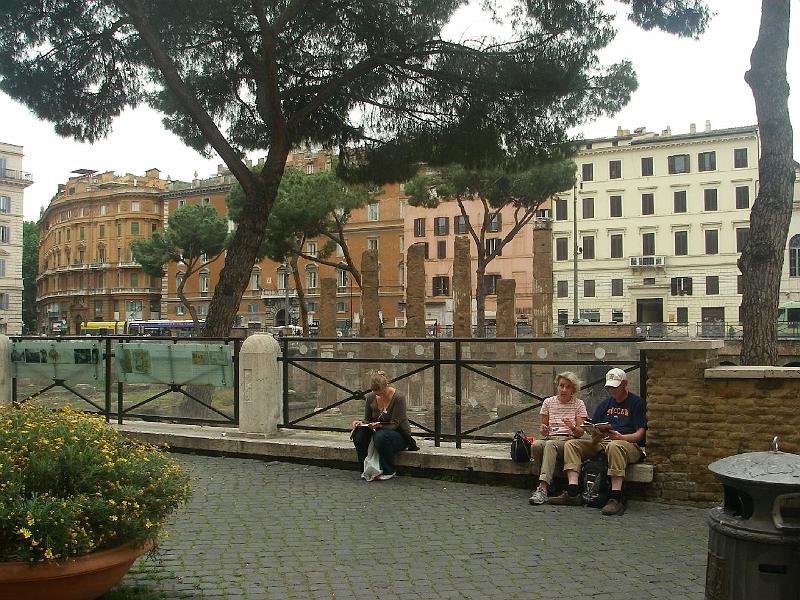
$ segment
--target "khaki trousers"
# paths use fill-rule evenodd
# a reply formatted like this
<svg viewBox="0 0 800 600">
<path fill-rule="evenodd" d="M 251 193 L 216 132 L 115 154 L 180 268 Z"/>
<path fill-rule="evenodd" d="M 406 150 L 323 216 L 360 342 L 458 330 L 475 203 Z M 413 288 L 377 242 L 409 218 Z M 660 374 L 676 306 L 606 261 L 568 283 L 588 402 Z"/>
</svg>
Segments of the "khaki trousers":
<svg viewBox="0 0 800 600">
<path fill-rule="evenodd" d="M 538 468 L 539 472 L 539 481 L 543 481 L 550 485 L 559 458 L 563 458 L 564 454 L 564 448 L 567 441 L 573 439 L 571 436 L 549 436 L 543 439 L 538 439 L 532 444 L 531 453 L 534 464 L 532 472 L 535 475 Z"/>
<path fill-rule="evenodd" d="M 571 439 L 564 445 L 564 470 L 579 471 L 582 461 L 604 450 L 608 459 L 608 475 L 624 477 L 627 465 L 640 461 L 644 455 L 642 449 L 636 444 L 621 440 L 602 440 L 596 444 L 590 440 L 580 439 Z"/>
</svg>

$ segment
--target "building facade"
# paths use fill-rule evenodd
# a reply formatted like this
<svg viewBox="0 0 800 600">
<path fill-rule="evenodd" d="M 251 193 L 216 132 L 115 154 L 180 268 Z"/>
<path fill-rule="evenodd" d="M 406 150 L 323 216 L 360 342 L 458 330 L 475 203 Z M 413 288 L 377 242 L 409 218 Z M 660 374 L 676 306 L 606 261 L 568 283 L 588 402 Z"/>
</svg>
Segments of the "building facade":
<svg viewBox="0 0 800 600">
<path fill-rule="evenodd" d="M 39 328 L 42 333 L 57 332 L 79 334 L 83 323 L 93 321 L 126 321 L 142 319 L 160 318 L 161 281 L 150 277 L 133 258 L 130 245 L 136 240 L 149 238 L 153 232 L 163 229 L 163 195 L 167 182 L 161 179 L 158 169 L 149 169 L 143 177 L 130 174 L 118 176 L 111 172 L 99 173 L 82 169 L 61 186 L 38 221 L 39 241 L 39 274 L 37 278 L 37 312 Z"/>
<path fill-rule="evenodd" d="M 642 327 L 670 328 L 664 322 L 700 335 L 740 321 L 741 277 L 736 264 L 748 235 L 750 207 L 755 198 L 758 182 L 759 134 L 756 126 L 712 130 L 709 122 L 701 132 L 692 124 L 687 134 L 674 134 L 668 129 L 659 134 L 640 128 L 631 133 L 620 129 L 615 136 L 584 141 L 575 159 L 579 181 L 575 189 L 559 196 L 555 202 L 553 236 L 554 312 L 560 325 L 573 321 L 642 323 Z M 578 290 L 574 290 L 574 249 L 577 245 Z M 578 297 L 578 314 L 573 314 L 574 294 Z M 572 231 L 577 224 L 577 243 Z"/>
<path fill-rule="evenodd" d="M 22 333 L 22 294 L 23 290 L 22 269 L 23 225 L 23 198 L 25 188 L 33 183 L 31 175 L 22 170 L 23 154 L 23 147 L 0 142 L 0 333 L 11 335 L 18 335 Z"/>
</svg>

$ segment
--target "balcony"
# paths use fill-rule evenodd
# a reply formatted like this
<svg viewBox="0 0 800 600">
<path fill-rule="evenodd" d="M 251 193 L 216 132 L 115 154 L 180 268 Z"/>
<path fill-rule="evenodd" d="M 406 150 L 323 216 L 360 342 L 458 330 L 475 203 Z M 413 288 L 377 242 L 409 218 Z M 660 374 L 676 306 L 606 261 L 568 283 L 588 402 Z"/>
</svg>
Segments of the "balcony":
<svg viewBox="0 0 800 600">
<path fill-rule="evenodd" d="M 119 261 L 118 263 L 118 267 L 125 268 L 130 268 L 141 267 L 141 265 L 138 261 L 132 260 L 129 260 L 125 261 Z"/>
<path fill-rule="evenodd" d="M 665 256 L 661 255 L 646 255 L 642 256 L 629 256 L 629 264 L 631 268 L 661 268 L 665 267 Z"/>
<path fill-rule="evenodd" d="M 32 175 L 29 173 L 17 170 L 10 169 L 6 169 L 0 172 L 0 179 L 4 180 L 7 182 L 19 185 L 27 186 L 33 183 Z"/>
<path fill-rule="evenodd" d="M 280 289 L 278 290 L 261 290 L 261 299 L 280 299 L 286 297 L 286 289 Z M 290 298 L 297 298 L 297 291 L 294 289 L 290 289 L 288 294 Z"/>
</svg>

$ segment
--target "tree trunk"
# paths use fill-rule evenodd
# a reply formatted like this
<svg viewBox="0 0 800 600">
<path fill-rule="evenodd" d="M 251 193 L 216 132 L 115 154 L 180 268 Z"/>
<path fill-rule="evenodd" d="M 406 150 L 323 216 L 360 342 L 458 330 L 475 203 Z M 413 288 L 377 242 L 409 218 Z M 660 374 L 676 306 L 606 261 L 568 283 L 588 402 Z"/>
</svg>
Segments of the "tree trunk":
<svg viewBox="0 0 800 600">
<path fill-rule="evenodd" d="M 308 316 L 305 298 L 305 293 L 302 280 L 302 275 L 298 269 L 298 257 L 296 254 L 291 257 L 290 262 L 294 278 L 299 310 L 300 325 L 302 326 L 304 337 L 308 337 Z"/>
<path fill-rule="evenodd" d="M 763 0 L 759 36 L 751 55 L 751 68 L 745 75 L 745 79 L 753 91 L 761 140 L 761 154 L 759 160 L 759 191 L 751 209 L 749 238 L 738 263 L 743 276 L 743 295 L 741 308 L 743 327 L 743 341 L 740 361 L 745 365 L 777 365 L 777 311 L 785 247 L 791 217 L 793 186 L 795 175 L 793 160 L 793 135 L 788 106 L 789 88 L 786 73 L 790 17 L 790 0 Z"/>
</svg>

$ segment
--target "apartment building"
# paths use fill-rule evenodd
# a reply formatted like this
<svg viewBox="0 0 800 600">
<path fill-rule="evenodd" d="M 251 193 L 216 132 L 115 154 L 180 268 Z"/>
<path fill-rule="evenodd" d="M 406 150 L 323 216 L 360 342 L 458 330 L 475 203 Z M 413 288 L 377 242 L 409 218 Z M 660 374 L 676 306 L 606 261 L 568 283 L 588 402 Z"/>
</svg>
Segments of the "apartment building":
<svg viewBox="0 0 800 600">
<path fill-rule="evenodd" d="M 17 335 L 22 334 L 22 290 L 23 200 L 25 188 L 33 183 L 31 174 L 22 171 L 23 147 L 0 142 L 0 334 Z"/>
<path fill-rule="evenodd" d="M 559 325 L 576 319 L 598 322 L 677 323 L 695 332 L 697 328 L 720 328 L 725 323 L 738 323 L 741 298 L 741 277 L 736 264 L 749 232 L 749 209 L 755 197 L 758 183 L 759 136 L 757 126 L 713 130 L 708 121 L 701 132 L 692 123 L 687 134 L 673 134 L 669 128 L 657 134 L 642 128 L 631 131 L 619 129 L 613 137 L 585 140 L 576 156 L 579 182 L 574 190 L 559 195 L 555 202 L 553 231 L 554 309 Z M 573 285 L 573 246 L 577 245 L 578 290 Z M 573 315 L 573 295 L 578 294 L 578 315 Z M 577 224 L 577 243 L 572 232 Z"/>
<path fill-rule="evenodd" d="M 160 279 L 150 277 L 133 258 L 130 246 L 134 240 L 149 238 L 152 233 L 162 228 L 163 214 L 163 201 L 161 197 L 168 183 L 161 179 L 159 169 L 150 169 L 142 176 L 129 174 L 118 176 L 111 172 L 100 173 L 82 168 L 64 184 L 59 185 L 58 191 L 42 214 L 38 223 L 39 241 L 39 274 L 37 278 L 37 319 L 41 333 L 59 332 L 79 334 L 83 323 L 91 321 L 125 321 L 160 317 Z"/>
</svg>

